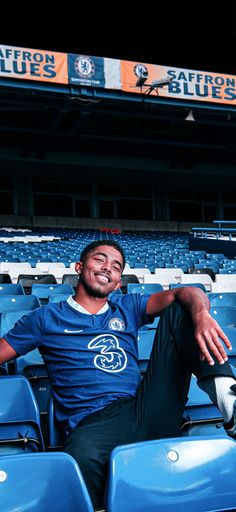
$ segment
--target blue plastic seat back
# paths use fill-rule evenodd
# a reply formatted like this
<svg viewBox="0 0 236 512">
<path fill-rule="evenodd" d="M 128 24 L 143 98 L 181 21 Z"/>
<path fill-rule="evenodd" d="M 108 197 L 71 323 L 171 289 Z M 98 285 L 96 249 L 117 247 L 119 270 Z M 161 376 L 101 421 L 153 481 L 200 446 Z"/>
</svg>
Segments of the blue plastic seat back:
<svg viewBox="0 0 236 512">
<path fill-rule="evenodd" d="M 2 313 L 0 317 L 0 332 L 2 338 L 3 336 L 11 330 L 19 319 L 26 315 L 31 314 L 33 310 L 29 310 L 23 311 L 25 310 L 21 310 L 17 311 L 8 311 L 2 312 Z"/>
<path fill-rule="evenodd" d="M 223 327 L 223 330 L 226 335 L 230 341 L 231 342 L 232 350 L 226 350 L 230 364 L 233 365 L 233 369 L 236 365 L 236 328 L 235 326 L 233 327 Z"/>
<path fill-rule="evenodd" d="M 191 286 L 197 287 L 201 289 L 202 291 L 206 292 L 206 290 L 205 286 L 201 283 L 182 283 L 184 284 L 178 283 L 170 283 L 169 288 L 171 289 L 180 287 Z"/>
<path fill-rule="evenodd" d="M 48 299 L 50 295 L 58 293 L 59 294 L 63 294 L 74 295 L 74 291 L 73 287 L 69 284 L 38 284 L 34 283 L 32 286 L 32 290 L 31 293 L 40 299 Z"/>
<path fill-rule="evenodd" d="M 1 314 L 3 311 L 7 311 L 32 310 L 37 308 L 41 306 L 40 305 L 38 298 L 32 295 L 0 295 L 0 312 Z"/>
<path fill-rule="evenodd" d="M 6 445 L 11 445 L 14 452 L 19 445 L 19 451 L 26 447 L 21 441 L 25 438 L 32 439 L 35 441 L 31 443 L 34 447 L 33 449 L 43 450 L 44 446 L 40 423 L 40 418 L 38 406 L 34 394 L 28 381 L 24 376 L 2 376 L 0 379 L 0 394 L 1 398 L 0 411 L 0 454 L 2 449 L 5 449 Z M 30 446 L 30 441 L 27 446 Z"/>
<path fill-rule="evenodd" d="M 107 491 L 107 509 L 111 512 L 139 512 L 143 511 L 154 512 L 199 512 L 217 510 L 223 511 L 235 507 L 236 501 L 235 493 L 236 483 L 236 442 L 225 435 L 221 437 L 197 436 L 189 438 L 173 438 L 132 444 L 118 447 L 113 450 L 111 457 L 109 481 Z"/>
<path fill-rule="evenodd" d="M 67 453 L 49 453 L 23 454 L 19 456 L 0 457 L 0 473 L 1 477 L 0 486 L 0 500 L 2 512 L 9 512 L 14 510 L 18 510 L 22 512 L 42 512 L 48 510 L 51 512 L 93 512 L 93 508 L 86 486 L 79 468 L 74 459 Z"/>
<path fill-rule="evenodd" d="M 45 364 L 43 359 L 38 349 L 36 349 L 31 351 L 24 355 L 20 356 L 14 360 L 14 373 L 17 375 L 22 375 L 26 377 L 29 381 L 34 393 L 40 412 L 41 413 L 46 413 L 48 400 L 51 389 L 51 386 Z"/>
<path fill-rule="evenodd" d="M 229 292 L 227 293 L 208 293 L 208 297 L 211 303 L 211 307 L 226 307 L 231 306 L 236 307 L 236 292 Z"/>
<path fill-rule="evenodd" d="M 24 291 L 23 287 L 19 284 L 11 284 L 5 283 L 7 284 L 0 284 L 0 295 L 24 295 Z"/>
<path fill-rule="evenodd" d="M 218 322 L 221 327 L 221 328 L 228 327 L 235 327 L 236 329 L 236 308 L 232 306 L 227 306 L 229 307 L 211 307 L 210 309 L 210 313 L 213 318 Z"/>
<path fill-rule="evenodd" d="M 127 288 L 127 293 L 134 293 L 147 294 L 151 294 L 156 293 L 163 290 L 163 286 L 161 284 L 157 283 L 144 283 L 146 284 L 138 283 L 140 284 L 132 283 L 128 283 Z"/>
<path fill-rule="evenodd" d="M 138 335 L 138 348 L 139 368 L 142 374 L 146 370 L 149 361 L 155 335 L 155 330 L 139 330 Z"/>
</svg>

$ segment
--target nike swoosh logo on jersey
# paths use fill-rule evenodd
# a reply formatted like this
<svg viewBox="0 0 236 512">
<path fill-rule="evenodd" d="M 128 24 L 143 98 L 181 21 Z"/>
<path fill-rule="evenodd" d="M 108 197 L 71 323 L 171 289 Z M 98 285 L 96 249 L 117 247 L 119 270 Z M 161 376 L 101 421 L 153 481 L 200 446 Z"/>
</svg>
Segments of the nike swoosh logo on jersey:
<svg viewBox="0 0 236 512">
<path fill-rule="evenodd" d="M 65 329 L 64 332 L 67 333 L 80 333 L 84 331 L 82 330 L 71 330 Z"/>
</svg>

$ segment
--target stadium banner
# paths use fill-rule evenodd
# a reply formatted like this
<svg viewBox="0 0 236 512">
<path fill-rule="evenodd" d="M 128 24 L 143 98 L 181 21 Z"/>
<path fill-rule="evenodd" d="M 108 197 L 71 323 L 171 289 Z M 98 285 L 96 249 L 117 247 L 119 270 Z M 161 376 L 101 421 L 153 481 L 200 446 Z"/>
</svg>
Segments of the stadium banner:
<svg viewBox="0 0 236 512">
<path fill-rule="evenodd" d="M 74 54 L 68 54 L 68 80 L 70 84 L 77 85 L 91 86 L 96 87 L 100 87 L 104 88 L 105 86 L 104 58 Z"/>
<path fill-rule="evenodd" d="M 147 64 L 128 61 L 120 61 L 121 83 L 121 90 L 144 95 L 158 95 L 162 97 L 220 103 L 223 104 L 236 104 L 236 76 L 232 75 L 218 73 L 197 71 L 159 65 Z M 145 77 L 146 79 L 142 86 L 136 86 L 137 80 L 141 77 Z"/>
<path fill-rule="evenodd" d="M 0 45 L 0 77 L 14 78 L 27 80 L 31 80 L 43 82 L 50 82 L 64 84 L 68 84 L 67 59 L 67 54 L 57 52 L 31 49 L 25 48 Z"/>
</svg>

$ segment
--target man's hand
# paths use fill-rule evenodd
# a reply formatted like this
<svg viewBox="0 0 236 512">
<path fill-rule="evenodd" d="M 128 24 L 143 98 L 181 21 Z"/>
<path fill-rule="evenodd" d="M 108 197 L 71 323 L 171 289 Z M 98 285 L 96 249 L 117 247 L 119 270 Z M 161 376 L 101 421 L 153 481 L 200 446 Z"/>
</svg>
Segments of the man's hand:
<svg viewBox="0 0 236 512">
<path fill-rule="evenodd" d="M 206 310 L 202 310 L 192 317 L 195 329 L 195 338 L 198 344 L 200 351 L 200 359 L 202 360 L 206 359 L 206 360 L 210 365 L 214 365 L 214 361 L 208 349 L 210 349 L 212 353 L 220 364 L 222 364 L 227 361 L 228 357 L 222 344 L 219 338 L 223 341 L 227 348 L 227 349 L 231 350 L 232 348 L 231 344 L 229 340 L 216 321 L 211 317 L 210 313 Z"/>
</svg>

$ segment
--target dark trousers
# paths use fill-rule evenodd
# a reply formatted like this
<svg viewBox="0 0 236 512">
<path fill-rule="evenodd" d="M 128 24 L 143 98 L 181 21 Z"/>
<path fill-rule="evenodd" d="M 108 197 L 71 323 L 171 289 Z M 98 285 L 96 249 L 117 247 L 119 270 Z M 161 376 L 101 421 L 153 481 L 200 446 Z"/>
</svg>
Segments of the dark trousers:
<svg viewBox="0 0 236 512">
<path fill-rule="evenodd" d="M 79 465 L 83 475 L 94 506 L 98 507 L 103 505 L 103 498 L 110 454 L 113 448 L 119 445 L 141 441 L 162 438 L 179 436 L 192 372 L 196 375 L 202 387 L 204 388 L 204 380 L 209 383 L 209 378 L 219 375 L 234 376 L 228 363 L 221 365 L 216 362 L 214 366 L 210 366 L 206 361 L 200 361 L 198 346 L 194 339 L 193 325 L 189 314 L 179 303 L 175 302 L 162 313 L 155 337 L 152 351 L 147 371 L 134 398 L 121 398 L 98 412 L 88 415 L 69 436 L 65 443 L 64 450 L 75 458 Z"/>
</svg>

